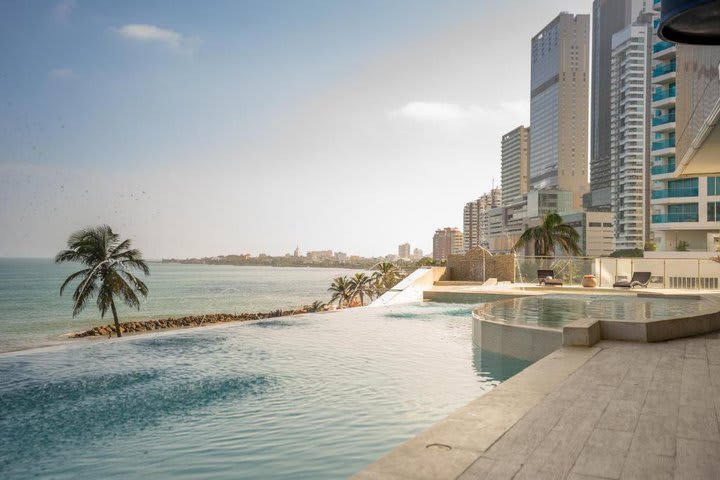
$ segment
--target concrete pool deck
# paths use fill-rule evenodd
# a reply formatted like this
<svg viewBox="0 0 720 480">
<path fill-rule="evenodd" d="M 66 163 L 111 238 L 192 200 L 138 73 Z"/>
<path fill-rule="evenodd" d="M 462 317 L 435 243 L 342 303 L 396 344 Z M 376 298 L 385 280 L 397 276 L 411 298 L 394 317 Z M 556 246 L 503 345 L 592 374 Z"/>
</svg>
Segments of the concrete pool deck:
<svg viewBox="0 0 720 480">
<path fill-rule="evenodd" d="M 353 477 L 357 479 L 397 480 L 404 479 L 606 479 L 644 478 L 653 479 L 717 479 L 720 471 L 720 333 L 656 343 L 601 341 L 593 347 L 563 347 L 395 449 Z"/>
</svg>

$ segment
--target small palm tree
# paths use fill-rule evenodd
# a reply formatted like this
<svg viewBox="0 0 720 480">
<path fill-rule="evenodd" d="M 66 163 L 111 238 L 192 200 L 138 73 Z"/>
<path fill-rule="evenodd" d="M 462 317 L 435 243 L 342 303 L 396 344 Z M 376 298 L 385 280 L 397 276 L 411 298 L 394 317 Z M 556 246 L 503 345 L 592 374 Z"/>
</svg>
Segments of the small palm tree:
<svg viewBox="0 0 720 480">
<path fill-rule="evenodd" d="M 378 293 L 383 293 L 396 285 L 403 277 L 403 273 L 398 266 L 390 262 L 380 262 L 373 267 L 374 272 L 372 276 L 372 279 Z"/>
<path fill-rule="evenodd" d="M 563 218 L 558 214 L 553 212 L 546 215 L 540 225 L 527 229 L 521 236 L 513 248 L 516 250 L 523 248 L 526 244 L 534 244 L 534 256 L 542 256 L 553 257 L 557 247 L 573 256 L 579 256 L 581 252 L 578 245 L 579 239 L 579 233 L 571 226 L 563 223 Z"/>
<path fill-rule="evenodd" d="M 349 304 L 351 296 L 350 282 L 347 276 L 340 277 L 336 277 L 333 281 L 328 291 L 333 293 L 330 302 L 338 301 L 338 307 L 342 307 L 343 303 Z"/>
<path fill-rule="evenodd" d="M 140 303 L 136 291 L 146 298 L 149 288 L 133 273 L 138 270 L 149 276 L 149 270 L 139 250 L 130 248 L 132 242 L 128 239 L 121 241 L 119 235 L 113 232 L 108 225 L 82 229 L 73 233 L 69 238 L 67 243 L 68 249 L 58 253 L 55 259 L 56 263 L 67 262 L 83 263 L 87 268 L 72 274 L 65 280 L 60 289 L 61 296 L 67 284 L 77 279 L 81 279 L 73 295 L 73 317 L 77 316 L 84 308 L 89 300 L 97 295 L 96 303 L 103 318 L 108 309 L 112 311 L 117 337 L 122 336 L 114 299 L 116 295 L 128 306 L 140 309 Z"/>
<path fill-rule="evenodd" d="M 310 304 L 303 307 L 307 312 L 316 312 L 321 311 L 325 308 L 326 304 L 318 300 L 314 301 Z"/>
<path fill-rule="evenodd" d="M 359 297 L 361 306 L 364 305 L 364 299 L 366 294 L 371 299 L 375 291 L 372 284 L 372 279 L 364 273 L 356 273 L 353 277 L 349 279 L 349 284 L 351 295 L 351 302 L 357 297 Z"/>
</svg>

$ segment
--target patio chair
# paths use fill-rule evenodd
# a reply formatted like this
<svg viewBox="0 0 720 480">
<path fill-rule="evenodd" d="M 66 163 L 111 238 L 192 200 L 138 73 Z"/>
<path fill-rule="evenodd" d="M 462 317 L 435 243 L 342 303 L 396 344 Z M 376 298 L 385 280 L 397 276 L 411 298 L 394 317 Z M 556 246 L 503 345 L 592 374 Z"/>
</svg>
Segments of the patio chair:
<svg viewBox="0 0 720 480">
<path fill-rule="evenodd" d="M 561 280 L 554 278 L 554 270 L 537 270 L 538 277 L 538 281 L 540 285 L 551 286 L 562 286 L 563 284 Z"/>
<path fill-rule="evenodd" d="M 651 272 L 634 272 L 630 281 L 619 281 L 614 283 L 613 287 L 632 288 L 637 286 L 641 286 L 647 288 L 651 278 Z"/>
</svg>

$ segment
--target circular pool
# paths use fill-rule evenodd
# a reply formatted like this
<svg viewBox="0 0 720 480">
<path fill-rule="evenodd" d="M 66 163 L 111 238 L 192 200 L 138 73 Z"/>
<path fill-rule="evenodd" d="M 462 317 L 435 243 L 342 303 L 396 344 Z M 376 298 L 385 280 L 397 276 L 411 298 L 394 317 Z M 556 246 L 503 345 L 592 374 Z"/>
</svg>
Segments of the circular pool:
<svg viewBox="0 0 720 480">
<path fill-rule="evenodd" d="M 491 320 L 510 324 L 534 326 L 560 330 L 564 326 L 577 320 L 589 318 L 598 320 L 637 321 L 659 320 L 700 314 L 708 309 L 707 303 L 697 298 L 659 297 L 647 297 L 632 295 L 606 295 L 552 294 L 508 299 L 484 305 L 476 312 Z"/>
</svg>

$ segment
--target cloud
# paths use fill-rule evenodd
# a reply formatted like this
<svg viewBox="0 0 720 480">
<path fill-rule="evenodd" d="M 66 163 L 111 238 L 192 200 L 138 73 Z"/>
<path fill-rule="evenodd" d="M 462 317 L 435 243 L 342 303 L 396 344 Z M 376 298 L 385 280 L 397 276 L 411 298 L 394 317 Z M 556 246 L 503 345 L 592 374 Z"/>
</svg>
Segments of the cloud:
<svg viewBox="0 0 720 480">
<path fill-rule="evenodd" d="M 154 25 L 146 24 L 128 24 L 116 29 L 120 36 L 133 41 L 153 43 L 157 43 L 177 49 L 184 45 L 186 39 L 179 33 L 172 30 L 158 27 Z"/>
<path fill-rule="evenodd" d="M 466 107 L 457 104 L 440 102 L 424 102 L 414 101 L 408 103 L 402 107 L 388 113 L 391 118 L 403 118 L 415 121 L 424 122 L 454 123 L 470 119 L 479 115 L 482 109 L 474 106 Z"/>
<path fill-rule="evenodd" d="M 66 20 L 74 9 L 76 8 L 77 4 L 76 0 L 60 0 L 56 5 L 54 9 L 54 14 L 57 19 L 62 20 Z"/>
<path fill-rule="evenodd" d="M 64 68 L 58 68 L 52 69 L 49 73 L 49 77 L 55 79 L 66 79 L 71 78 L 75 76 L 75 72 L 70 68 L 62 67 Z"/>
<path fill-rule="evenodd" d="M 459 126 L 484 121 L 528 116 L 529 107 L 525 101 L 502 102 L 496 107 L 484 107 L 476 105 L 470 105 L 466 106 L 452 103 L 412 101 L 399 108 L 390 111 L 387 116 L 393 119 L 403 119 L 419 123 L 434 124 L 440 124 L 452 126 Z"/>
</svg>

